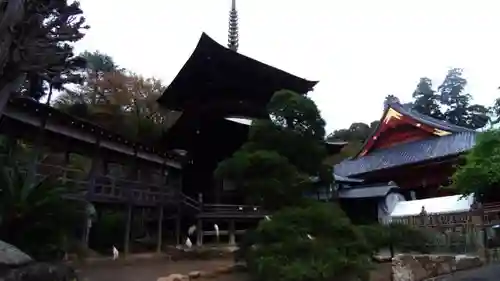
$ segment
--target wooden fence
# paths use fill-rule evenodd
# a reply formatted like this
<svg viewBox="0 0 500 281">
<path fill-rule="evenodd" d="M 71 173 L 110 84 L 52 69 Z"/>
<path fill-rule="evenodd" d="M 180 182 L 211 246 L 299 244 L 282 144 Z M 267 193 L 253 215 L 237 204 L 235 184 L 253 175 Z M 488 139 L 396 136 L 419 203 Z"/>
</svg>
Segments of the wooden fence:
<svg viewBox="0 0 500 281">
<path fill-rule="evenodd" d="M 430 245 L 434 252 L 439 252 L 465 254 L 478 254 L 483 257 L 486 261 L 491 262 L 500 261 L 500 203 L 493 203 L 483 204 L 474 203 L 470 210 L 463 212 L 440 214 L 427 214 L 424 208 L 418 216 L 412 216 L 393 218 L 391 223 L 399 223 L 413 226 L 421 229 L 431 236 L 433 245 Z"/>
<path fill-rule="evenodd" d="M 441 214 L 428 214 L 424 208 L 419 215 L 393 218 L 391 223 L 398 223 L 408 225 L 419 228 L 427 237 L 426 248 L 433 252 L 442 253 L 450 253 L 459 254 L 476 253 L 481 247 L 481 232 L 482 224 L 477 222 L 475 218 L 478 210 L 471 210 L 466 212 L 462 212 Z"/>
</svg>

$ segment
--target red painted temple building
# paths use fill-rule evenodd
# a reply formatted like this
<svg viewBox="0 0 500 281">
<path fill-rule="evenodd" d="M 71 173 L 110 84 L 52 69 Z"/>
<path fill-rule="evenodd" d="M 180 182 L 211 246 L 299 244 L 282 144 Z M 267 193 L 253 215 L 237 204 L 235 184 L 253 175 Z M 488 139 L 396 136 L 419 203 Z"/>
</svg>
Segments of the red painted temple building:
<svg viewBox="0 0 500 281">
<path fill-rule="evenodd" d="M 460 155 L 472 148 L 475 142 L 476 132 L 470 129 L 454 125 L 416 112 L 396 101 L 390 101 L 385 104 L 385 109 L 379 125 L 365 142 L 362 148 L 353 158 L 343 161 L 335 166 L 335 173 L 341 176 L 352 178 L 363 179 L 365 184 L 385 183 L 392 182 L 400 187 L 402 191 L 414 191 L 417 199 L 449 195 L 450 191 L 444 190 L 439 187 L 448 185 Z"/>
</svg>

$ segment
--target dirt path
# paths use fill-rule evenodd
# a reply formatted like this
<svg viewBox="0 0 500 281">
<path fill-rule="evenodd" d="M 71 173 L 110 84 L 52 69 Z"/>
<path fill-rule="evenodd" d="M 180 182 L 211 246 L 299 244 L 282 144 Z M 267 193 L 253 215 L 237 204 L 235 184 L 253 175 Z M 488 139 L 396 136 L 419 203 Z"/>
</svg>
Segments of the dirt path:
<svg viewBox="0 0 500 281">
<path fill-rule="evenodd" d="M 233 260 L 220 260 L 198 261 L 179 261 L 177 262 L 161 260 L 153 260 L 149 261 L 139 261 L 128 264 L 114 264 L 110 263 L 104 264 L 97 264 L 78 267 L 78 271 L 83 281 L 156 281 L 159 277 L 166 276 L 175 273 L 186 274 L 192 271 L 210 271 L 215 269 L 218 267 L 232 264 Z"/>
</svg>

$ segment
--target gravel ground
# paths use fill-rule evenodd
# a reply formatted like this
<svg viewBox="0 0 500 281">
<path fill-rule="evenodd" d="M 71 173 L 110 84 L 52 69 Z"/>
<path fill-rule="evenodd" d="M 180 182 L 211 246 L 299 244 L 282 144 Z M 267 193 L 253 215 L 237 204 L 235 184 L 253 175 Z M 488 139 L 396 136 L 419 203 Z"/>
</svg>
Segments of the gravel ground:
<svg viewBox="0 0 500 281">
<path fill-rule="evenodd" d="M 215 269 L 220 266 L 230 265 L 234 262 L 231 260 L 186 261 L 180 261 L 176 262 L 160 260 L 153 260 L 151 261 L 139 261 L 128 264 L 96 264 L 78 267 L 78 271 L 83 281 L 155 281 L 160 277 L 167 276 L 175 273 L 186 274 L 192 271 L 210 271 Z M 226 281 L 235 281 L 237 280 L 225 279 L 219 279 Z"/>
<path fill-rule="evenodd" d="M 188 274 L 191 271 L 211 271 L 218 267 L 233 264 L 232 260 L 189 261 L 187 260 L 175 262 L 160 260 L 155 260 L 151 261 L 139 261 L 128 264 L 101 264 L 82 266 L 78 268 L 83 281 L 155 281 L 160 277 L 167 276 L 174 273 Z M 450 281 L 500 281 L 500 264 L 493 264 L 481 268 L 457 273 Z M 384 264 L 379 267 L 375 274 L 371 276 L 372 281 L 382 281 L 389 280 L 388 275 L 390 266 Z M 246 275 L 242 273 L 233 273 L 235 274 L 224 275 L 217 278 L 217 281 L 246 281 Z"/>
</svg>

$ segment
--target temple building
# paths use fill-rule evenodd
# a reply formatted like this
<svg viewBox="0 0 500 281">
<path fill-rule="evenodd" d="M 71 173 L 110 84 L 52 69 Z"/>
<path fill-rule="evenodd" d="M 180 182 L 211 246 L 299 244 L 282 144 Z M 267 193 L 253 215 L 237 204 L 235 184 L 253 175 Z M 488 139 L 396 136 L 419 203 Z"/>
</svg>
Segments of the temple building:
<svg viewBox="0 0 500 281">
<path fill-rule="evenodd" d="M 239 200 L 230 184 L 215 182 L 213 174 L 218 163 L 230 156 L 247 140 L 249 125 L 253 119 L 269 118 L 266 107 L 274 92 L 285 89 L 301 94 L 307 94 L 318 83 L 301 78 L 243 55 L 237 52 L 239 44 L 238 19 L 235 2 L 233 0 L 230 13 L 227 48 L 219 44 L 203 32 L 193 53 L 157 102 L 163 107 L 182 112 L 181 116 L 165 135 L 163 143 L 170 150 L 184 151 L 188 159 L 188 164 L 183 167 L 183 192 L 196 199 L 200 192 L 206 202 L 222 203 L 222 202 L 235 204 Z M 343 142 L 326 143 L 330 153 L 336 153 L 347 143 Z"/>
<path fill-rule="evenodd" d="M 476 131 L 455 125 L 419 113 L 401 104 L 396 100 L 390 100 L 385 103 L 385 109 L 378 126 L 367 139 L 358 153 L 350 159 L 345 160 L 334 167 L 336 174 L 346 177 L 361 179 L 367 184 L 372 184 L 394 182 L 403 192 L 408 200 L 411 193 L 415 199 L 421 199 L 449 195 L 450 191 L 443 190 L 439 187 L 447 186 L 454 171 L 454 166 L 459 163 L 460 156 L 472 148 L 475 143 Z"/>
</svg>

